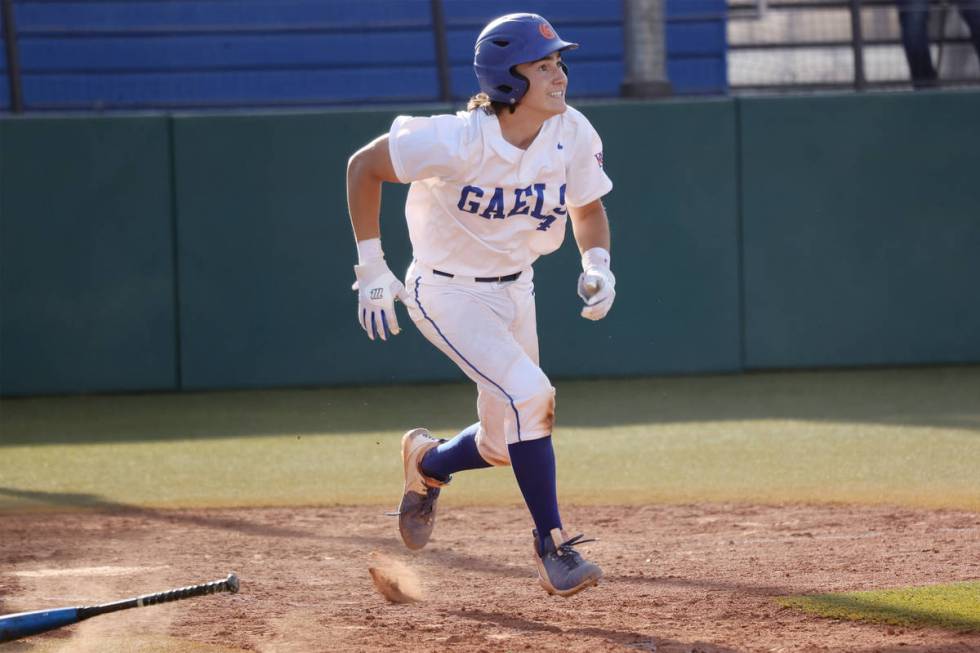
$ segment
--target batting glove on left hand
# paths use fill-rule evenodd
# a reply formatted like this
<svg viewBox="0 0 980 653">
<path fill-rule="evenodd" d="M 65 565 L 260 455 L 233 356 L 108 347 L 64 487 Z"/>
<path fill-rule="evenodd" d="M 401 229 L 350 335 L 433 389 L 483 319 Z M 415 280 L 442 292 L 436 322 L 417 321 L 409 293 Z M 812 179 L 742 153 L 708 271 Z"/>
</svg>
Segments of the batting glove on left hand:
<svg viewBox="0 0 980 653">
<path fill-rule="evenodd" d="M 579 295 L 585 304 L 581 312 L 582 317 L 595 321 L 603 319 L 608 313 L 615 299 L 615 277 L 609 268 L 609 253 L 600 248 L 595 248 L 584 253 L 582 261 L 584 270 L 579 277 L 577 290 Z"/>
<path fill-rule="evenodd" d="M 360 324 L 372 341 L 378 336 L 383 340 L 387 340 L 388 335 L 397 335 L 400 331 L 394 305 L 395 299 L 405 300 L 406 296 L 404 286 L 393 274 L 382 258 L 354 267 L 356 280 L 351 289 L 358 291 L 359 299 L 358 315 Z"/>
</svg>

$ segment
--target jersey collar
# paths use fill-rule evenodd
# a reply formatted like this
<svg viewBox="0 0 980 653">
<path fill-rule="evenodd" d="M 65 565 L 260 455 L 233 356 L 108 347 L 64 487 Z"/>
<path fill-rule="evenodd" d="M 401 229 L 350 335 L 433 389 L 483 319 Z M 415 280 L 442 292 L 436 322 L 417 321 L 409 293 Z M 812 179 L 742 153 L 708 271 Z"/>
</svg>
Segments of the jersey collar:
<svg viewBox="0 0 980 653">
<path fill-rule="evenodd" d="M 547 132 L 554 121 L 560 121 L 561 116 L 555 116 L 545 121 L 536 139 L 526 151 L 510 143 L 503 137 L 499 121 L 496 116 L 484 114 L 480 117 L 486 123 L 485 131 L 490 145 L 499 156 L 510 162 L 519 162 L 526 152 L 536 148 L 540 142 L 547 139 Z"/>
<path fill-rule="evenodd" d="M 489 143 L 497 155 L 510 162 L 516 162 L 520 160 L 525 151 L 513 145 L 504 139 L 499 121 L 495 115 L 489 115 L 481 112 L 481 119 L 485 124 L 485 131 Z"/>
</svg>

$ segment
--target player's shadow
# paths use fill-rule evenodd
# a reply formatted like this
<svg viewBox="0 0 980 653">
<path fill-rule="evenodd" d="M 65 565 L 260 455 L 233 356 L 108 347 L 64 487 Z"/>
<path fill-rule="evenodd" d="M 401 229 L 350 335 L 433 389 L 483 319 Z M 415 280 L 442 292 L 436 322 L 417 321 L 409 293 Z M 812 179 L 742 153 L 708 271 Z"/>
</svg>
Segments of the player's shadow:
<svg viewBox="0 0 980 653">
<path fill-rule="evenodd" d="M 463 571 L 518 578 L 532 578 L 534 573 L 530 566 L 523 567 L 501 564 L 485 557 L 477 557 L 456 551 L 434 540 L 426 548 L 411 555 L 415 558 L 443 567 L 447 567 Z M 325 542 L 330 541 L 374 549 L 387 554 L 404 555 L 408 552 L 396 536 L 332 535 L 323 535 L 318 538 Z"/>
<path fill-rule="evenodd" d="M 728 591 L 741 596 L 752 595 L 750 596 L 769 597 L 784 596 L 793 592 L 792 588 L 769 585 L 760 585 L 718 580 L 695 579 L 676 577 L 609 575 L 604 577 L 604 581 L 638 584 L 646 584 L 661 587 L 695 588 L 720 591 Z"/>
<path fill-rule="evenodd" d="M 179 523 L 237 532 L 245 535 L 282 537 L 287 538 L 317 538 L 316 534 L 295 529 L 214 515 L 200 514 L 188 514 L 184 511 L 172 511 L 134 506 L 109 500 L 98 495 L 85 493 L 51 492 L 18 489 L 0 486 L 0 497 L 4 496 L 73 510 L 80 509 L 115 515 L 126 515 L 172 523 Z"/>
<path fill-rule="evenodd" d="M 512 614 L 477 609 L 473 610 L 460 609 L 449 612 L 459 618 L 471 620 L 529 634 L 536 633 L 560 634 L 565 633 L 601 639 L 608 643 L 636 650 L 656 651 L 666 653 L 695 650 L 701 653 L 735 653 L 735 649 L 703 642 L 685 643 L 640 632 L 585 626 L 562 628 L 550 623 L 543 623 Z"/>
</svg>

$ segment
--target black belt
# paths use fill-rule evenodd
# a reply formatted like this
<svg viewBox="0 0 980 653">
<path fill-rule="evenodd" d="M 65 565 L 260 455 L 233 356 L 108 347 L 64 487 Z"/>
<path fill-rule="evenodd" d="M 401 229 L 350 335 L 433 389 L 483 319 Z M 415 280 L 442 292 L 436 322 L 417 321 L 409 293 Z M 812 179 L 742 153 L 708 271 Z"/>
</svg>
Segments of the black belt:
<svg viewBox="0 0 980 653">
<path fill-rule="evenodd" d="M 506 282 L 513 281 L 519 278 L 522 273 L 523 272 L 520 271 L 507 275 L 496 277 L 476 277 L 473 279 L 477 282 Z M 452 278 L 456 275 L 449 273 L 433 269 L 433 273 L 437 275 Z"/>
</svg>

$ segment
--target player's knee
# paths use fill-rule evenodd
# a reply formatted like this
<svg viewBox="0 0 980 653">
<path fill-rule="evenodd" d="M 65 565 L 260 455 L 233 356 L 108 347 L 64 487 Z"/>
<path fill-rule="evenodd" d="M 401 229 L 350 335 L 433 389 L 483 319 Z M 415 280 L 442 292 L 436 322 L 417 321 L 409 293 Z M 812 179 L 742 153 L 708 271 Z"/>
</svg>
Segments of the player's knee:
<svg viewBox="0 0 980 653">
<path fill-rule="evenodd" d="M 550 435 L 554 429 L 556 400 L 555 389 L 549 382 L 546 387 L 539 388 L 535 393 L 519 402 L 517 408 L 521 419 L 520 436 L 521 440 L 540 438 Z"/>
</svg>

